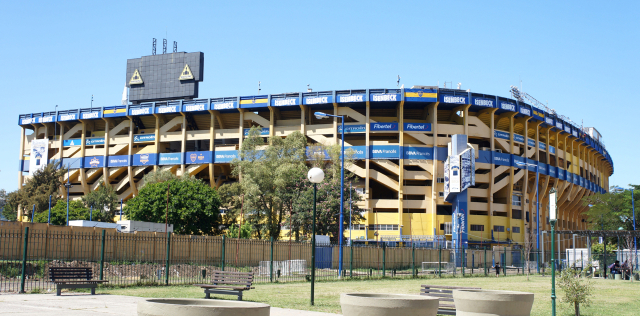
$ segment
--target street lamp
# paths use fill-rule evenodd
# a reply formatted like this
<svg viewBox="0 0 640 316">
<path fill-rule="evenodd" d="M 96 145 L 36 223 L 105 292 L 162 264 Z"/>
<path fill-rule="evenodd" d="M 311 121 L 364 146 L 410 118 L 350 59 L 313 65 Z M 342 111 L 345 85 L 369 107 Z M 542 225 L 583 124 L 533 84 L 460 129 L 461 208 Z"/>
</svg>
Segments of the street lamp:
<svg viewBox="0 0 640 316">
<path fill-rule="evenodd" d="M 67 179 L 67 183 L 63 185 L 66 189 L 67 210 L 66 215 L 66 225 L 69 226 L 69 191 L 72 186 L 69 181 L 69 168 L 68 170 Z"/>
<path fill-rule="evenodd" d="M 315 265 L 316 243 L 315 229 L 316 223 L 316 202 L 317 184 L 322 182 L 324 178 L 324 173 L 322 169 L 315 167 L 310 169 L 308 173 L 308 179 L 313 183 L 314 187 L 314 199 L 312 219 L 312 238 L 311 271 L 311 305 L 314 305 L 314 296 L 315 274 Z"/>
<path fill-rule="evenodd" d="M 556 316 L 556 306 L 555 283 L 555 269 L 554 254 L 555 232 L 555 226 L 557 218 L 557 206 L 556 208 L 557 200 L 557 192 L 554 186 L 550 189 L 549 209 L 549 213 L 551 229 L 551 258 L 552 288 L 551 292 L 552 306 L 552 316 Z"/>
<path fill-rule="evenodd" d="M 538 186 L 539 174 L 538 165 L 529 163 L 525 163 L 516 161 L 516 164 L 521 167 L 525 166 L 536 167 L 536 185 L 535 183 L 536 189 L 536 248 L 538 252 L 537 259 L 537 272 L 540 273 L 540 264 L 539 262 L 540 246 L 539 240 L 540 236 L 540 220 L 541 220 L 539 212 L 539 201 Z"/>
<path fill-rule="evenodd" d="M 344 134 L 345 130 L 344 125 L 344 116 L 338 115 L 332 115 L 321 112 L 315 112 L 314 115 L 317 119 L 321 119 L 331 117 L 341 118 L 341 137 L 342 141 L 341 146 L 341 179 L 340 202 L 339 225 L 339 271 L 338 273 L 339 277 L 342 277 L 343 265 L 343 211 L 344 177 L 344 155 L 345 147 Z"/>
</svg>

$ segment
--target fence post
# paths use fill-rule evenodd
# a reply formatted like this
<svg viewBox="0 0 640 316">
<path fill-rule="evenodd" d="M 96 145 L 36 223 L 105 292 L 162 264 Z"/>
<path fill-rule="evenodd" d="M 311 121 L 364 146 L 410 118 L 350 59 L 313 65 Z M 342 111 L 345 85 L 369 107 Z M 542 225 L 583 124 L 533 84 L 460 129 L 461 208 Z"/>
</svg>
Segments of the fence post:
<svg viewBox="0 0 640 316">
<path fill-rule="evenodd" d="M 506 251 L 506 247 L 507 246 L 503 247 L 504 252 L 503 253 L 504 257 L 503 264 L 504 268 L 503 269 L 503 275 L 506 276 L 506 269 L 507 271 L 506 266 L 507 266 L 506 264 L 507 260 Z"/>
<path fill-rule="evenodd" d="M 271 237 L 270 242 L 270 282 L 273 282 L 273 258 L 274 246 L 273 237 Z"/>
<path fill-rule="evenodd" d="M 438 255 L 439 259 L 438 264 L 438 274 L 440 278 L 441 276 L 441 267 L 442 251 L 442 245 L 439 245 L 439 251 Z"/>
<path fill-rule="evenodd" d="M 486 246 L 482 247 L 484 248 L 484 271 L 485 277 L 488 276 L 487 265 L 487 250 Z"/>
<path fill-rule="evenodd" d="M 165 285 L 168 285 L 169 283 L 169 270 L 170 250 L 170 246 L 171 232 L 166 231 L 168 232 L 167 233 L 166 240 L 167 238 L 166 253 L 165 272 Z"/>
<path fill-rule="evenodd" d="M 24 286 L 25 288 L 25 279 L 26 263 L 27 257 L 28 241 L 28 237 L 29 227 L 25 227 L 25 229 L 23 237 L 23 254 L 22 263 L 21 278 L 20 289 L 19 293 L 25 293 Z"/>
<path fill-rule="evenodd" d="M 382 276 L 385 277 L 386 271 L 386 243 L 383 242 L 382 247 L 383 251 L 382 260 Z"/>
<path fill-rule="evenodd" d="M 350 239 L 350 276 L 352 279 L 353 275 L 353 243 Z"/>
<path fill-rule="evenodd" d="M 412 277 L 414 278 L 416 277 L 415 260 L 415 246 L 412 242 Z"/>
<path fill-rule="evenodd" d="M 222 242 L 221 265 L 221 270 L 224 271 L 225 269 L 225 255 L 226 251 L 225 250 L 226 241 L 226 237 L 227 236 L 223 235 Z"/>
<path fill-rule="evenodd" d="M 465 274 L 466 258 L 466 251 L 463 243 L 462 248 L 462 256 L 461 261 L 462 275 L 464 278 Z"/>
<path fill-rule="evenodd" d="M 103 280 L 104 259 L 105 241 L 105 236 L 106 232 L 103 228 L 101 236 L 101 247 L 100 262 L 99 279 L 102 280 Z"/>
</svg>

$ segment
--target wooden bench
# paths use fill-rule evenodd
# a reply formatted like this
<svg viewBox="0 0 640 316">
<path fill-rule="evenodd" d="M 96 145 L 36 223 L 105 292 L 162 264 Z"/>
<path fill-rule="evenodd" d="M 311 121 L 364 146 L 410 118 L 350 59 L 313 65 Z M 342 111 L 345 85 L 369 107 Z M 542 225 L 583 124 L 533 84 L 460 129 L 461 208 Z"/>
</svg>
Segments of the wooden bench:
<svg viewBox="0 0 640 316">
<path fill-rule="evenodd" d="M 439 286 L 435 285 L 421 285 L 420 295 L 430 296 L 439 298 L 439 305 L 438 314 L 449 315 L 456 315 L 455 305 L 453 302 L 453 298 L 452 291 L 460 289 L 479 289 L 481 288 L 467 287 Z"/>
<path fill-rule="evenodd" d="M 205 298 L 209 299 L 211 294 L 237 295 L 237 301 L 242 301 L 243 291 L 247 291 L 255 288 L 252 287 L 253 277 L 253 272 L 239 272 L 215 271 L 213 273 L 211 284 L 193 284 L 204 289 Z"/>
<path fill-rule="evenodd" d="M 62 288 L 91 288 L 91 295 L 95 295 L 95 289 L 98 284 L 109 282 L 102 280 L 92 280 L 93 275 L 92 272 L 92 268 L 74 267 L 49 267 L 49 275 L 52 283 L 56 284 L 57 296 L 60 296 Z"/>
</svg>

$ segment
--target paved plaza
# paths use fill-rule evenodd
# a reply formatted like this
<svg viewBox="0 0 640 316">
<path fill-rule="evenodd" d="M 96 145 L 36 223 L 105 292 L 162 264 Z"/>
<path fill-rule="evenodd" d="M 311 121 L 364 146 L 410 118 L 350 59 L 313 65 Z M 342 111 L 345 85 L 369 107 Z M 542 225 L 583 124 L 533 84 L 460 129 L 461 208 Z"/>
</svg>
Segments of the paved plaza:
<svg viewBox="0 0 640 316">
<path fill-rule="evenodd" d="M 0 310 L 2 315 L 36 315 L 59 316 L 92 315 L 129 315 L 133 316 L 137 315 L 137 302 L 144 299 L 139 297 L 100 294 L 94 295 L 80 293 L 63 293 L 62 297 L 54 294 L 6 294 L 0 295 Z M 334 316 L 339 314 L 324 313 L 271 307 L 271 316 Z"/>
</svg>

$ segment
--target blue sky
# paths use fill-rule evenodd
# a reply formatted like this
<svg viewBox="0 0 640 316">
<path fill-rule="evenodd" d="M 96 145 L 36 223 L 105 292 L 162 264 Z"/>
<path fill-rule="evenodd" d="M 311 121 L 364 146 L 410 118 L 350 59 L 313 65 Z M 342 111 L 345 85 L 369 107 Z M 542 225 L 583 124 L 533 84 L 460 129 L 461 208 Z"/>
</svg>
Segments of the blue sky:
<svg viewBox="0 0 640 316">
<path fill-rule="evenodd" d="M 405 85 L 441 85 L 445 82 L 462 83 L 462 89 L 509 97 L 509 86 L 522 83 L 524 90 L 577 123 L 596 127 L 602 134 L 616 167 L 610 183 L 624 186 L 638 182 L 640 172 L 636 162 L 640 154 L 638 143 L 630 141 L 638 127 L 637 114 L 640 26 L 638 2 L 557 1 L 544 4 L 507 1 L 445 1 L 431 2 L 325 1 L 260 2 L 134 1 L 112 1 L 89 5 L 85 2 L 7 1 L 0 13 L 1 68 L 0 82 L 4 109 L 0 124 L 4 154 L 0 156 L 0 188 L 15 190 L 17 186 L 20 129 L 17 123 L 19 114 L 54 110 L 56 103 L 59 110 L 88 107 L 94 94 L 94 106 L 110 106 L 119 104 L 125 80 L 126 59 L 150 55 L 152 38 L 158 38 L 158 52 L 162 51 L 162 38 L 178 42 L 178 51 L 205 52 L 204 82 L 200 86 L 200 98 L 256 94 L 260 80 L 263 93 L 302 92 L 309 83 L 314 90 L 377 88 L 395 88 L 398 74 Z"/>
</svg>

